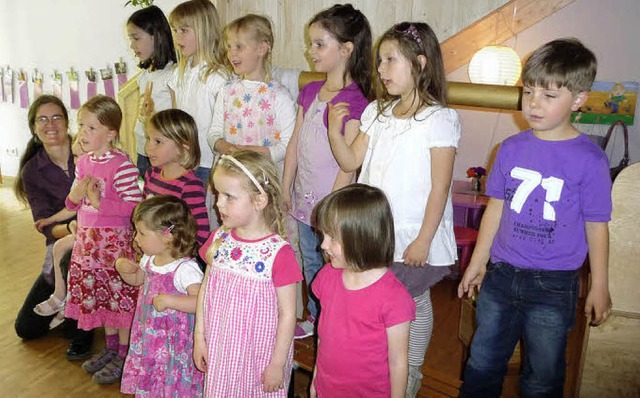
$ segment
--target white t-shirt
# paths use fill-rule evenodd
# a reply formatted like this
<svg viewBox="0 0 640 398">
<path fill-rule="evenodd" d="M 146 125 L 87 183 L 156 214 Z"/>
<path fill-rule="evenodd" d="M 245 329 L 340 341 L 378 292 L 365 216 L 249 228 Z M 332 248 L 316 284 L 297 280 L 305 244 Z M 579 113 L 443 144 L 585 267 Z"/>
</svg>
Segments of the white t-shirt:
<svg viewBox="0 0 640 398">
<path fill-rule="evenodd" d="M 151 72 L 145 69 L 142 70 L 137 79 L 141 101 L 146 91 L 147 85 L 151 82 L 153 85 L 151 95 L 154 105 L 154 113 L 164 110 L 172 108 L 172 100 L 168 84 L 173 75 L 175 64 L 170 60 L 163 69 L 157 70 Z M 134 129 L 136 137 L 136 143 L 137 153 L 146 155 L 145 146 L 145 127 L 143 122 L 138 118 Z"/>
<path fill-rule="evenodd" d="M 204 73 L 207 65 L 203 62 L 194 67 L 187 67 L 181 79 L 179 75 L 179 68 L 176 68 L 172 77 L 169 83 L 169 87 L 175 92 L 176 104 L 176 108 L 180 109 L 190 114 L 194 119 L 198 128 L 198 136 L 201 153 L 200 167 L 211 168 L 213 164 L 214 158 L 213 153 L 207 143 L 207 134 L 211 126 L 214 106 L 218 93 L 228 80 L 228 77 L 224 70 L 210 74 L 204 83 L 200 78 Z"/>
<path fill-rule="evenodd" d="M 176 289 L 182 293 L 187 294 L 187 289 L 190 285 L 202 283 L 204 275 L 200 269 L 196 260 L 189 258 L 182 258 L 163 266 L 156 266 L 154 263 L 155 256 L 151 256 L 143 255 L 139 265 L 144 271 L 144 265 L 150 260 L 149 268 L 154 272 L 161 274 L 166 274 L 172 272 L 178 268 L 174 276 L 174 285 Z"/>
<path fill-rule="evenodd" d="M 431 166 L 430 147 L 457 147 L 461 134 L 461 128 L 458 114 L 453 109 L 436 106 L 431 106 L 421 111 L 414 117 L 406 119 L 398 119 L 392 115 L 392 108 L 397 105 L 397 101 L 382 114 L 378 116 L 377 101 L 373 101 L 364 111 L 361 118 L 361 131 L 369 137 L 367 152 L 365 156 L 358 182 L 377 187 L 384 191 L 391 205 L 395 226 L 395 245 L 394 262 L 402 262 L 402 254 L 418 235 L 424 218 L 427 200 L 431 190 Z M 457 253 L 453 228 L 453 211 L 450 192 L 449 192 L 443 216 L 432 241 L 427 261 L 431 266 L 447 266 L 455 263 Z"/>
</svg>

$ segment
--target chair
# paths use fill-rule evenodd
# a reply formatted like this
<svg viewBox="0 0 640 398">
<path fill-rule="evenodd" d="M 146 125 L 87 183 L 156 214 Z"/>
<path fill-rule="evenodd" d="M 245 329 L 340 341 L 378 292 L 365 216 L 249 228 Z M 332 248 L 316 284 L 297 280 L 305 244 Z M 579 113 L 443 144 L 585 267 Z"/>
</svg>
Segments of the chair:
<svg viewBox="0 0 640 398">
<path fill-rule="evenodd" d="M 471 228 L 454 226 L 454 233 L 457 247 L 459 251 L 459 255 L 460 275 L 463 275 L 469 263 L 477 240 L 478 232 L 477 230 Z"/>
</svg>

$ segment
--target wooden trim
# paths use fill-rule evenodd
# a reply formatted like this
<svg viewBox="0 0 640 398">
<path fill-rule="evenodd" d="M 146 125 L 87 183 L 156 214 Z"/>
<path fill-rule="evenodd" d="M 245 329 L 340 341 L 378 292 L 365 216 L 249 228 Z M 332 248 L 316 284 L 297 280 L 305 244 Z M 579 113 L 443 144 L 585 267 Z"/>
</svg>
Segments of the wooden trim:
<svg viewBox="0 0 640 398">
<path fill-rule="evenodd" d="M 123 84 L 117 95 L 117 101 L 120 106 L 123 113 L 123 117 L 121 125 L 119 137 L 120 141 L 120 147 L 128 153 L 135 165 L 137 162 L 137 152 L 135 132 L 134 131 L 138 114 L 138 104 L 140 96 L 137 79 L 140 72 Z"/>
<path fill-rule="evenodd" d="M 441 43 L 446 73 L 449 73 L 468 63 L 476 52 L 485 46 L 500 44 L 566 6 L 576 0 L 512 0 L 485 17 L 459 32 Z M 516 12 L 514 17 L 514 7 Z"/>
</svg>

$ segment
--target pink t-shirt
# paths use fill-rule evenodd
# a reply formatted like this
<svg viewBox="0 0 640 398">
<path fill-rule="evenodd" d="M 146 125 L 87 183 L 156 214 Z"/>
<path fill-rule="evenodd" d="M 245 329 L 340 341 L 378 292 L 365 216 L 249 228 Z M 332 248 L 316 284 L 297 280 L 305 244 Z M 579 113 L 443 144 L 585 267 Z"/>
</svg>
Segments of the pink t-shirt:
<svg viewBox="0 0 640 398">
<path fill-rule="evenodd" d="M 289 244 L 285 244 L 277 253 L 274 259 L 271 278 L 275 287 L 280 287 L 299 282 L 303 279 L 302 274 L 293 250 Z M 210 235 L 206 242 L 199 250 L 200 257 L 206 261 L 206 254 L 212 243 L 214 236 L 216 235 L 217 229 L 210 234 Z M 234 239 L 245 242 L 258 242 L 268 237 L 268 236 L 255 241 L 249 241 L 241 239 L 235 233 L 235 229 L 230 232 Z"/>
<path fill-rule="evenodd" d="M 377 281 L 368 287 L 357 290 L 346 290 L 342 278 L 343 270 L 334 268 L 328 263 L 318 273 L 312 284 L 312 290 L 319 300 L 321 307 L 318 330 L 320 341 L 317 356 L 317 373 L 314 384 L 319 397 L 389 397 L 391 393 L 390 377 L 388 361 L 388 345 L 386 328 L 415 319 L 415 303 L 408 291 L 389 270 Z"/>
</svg>

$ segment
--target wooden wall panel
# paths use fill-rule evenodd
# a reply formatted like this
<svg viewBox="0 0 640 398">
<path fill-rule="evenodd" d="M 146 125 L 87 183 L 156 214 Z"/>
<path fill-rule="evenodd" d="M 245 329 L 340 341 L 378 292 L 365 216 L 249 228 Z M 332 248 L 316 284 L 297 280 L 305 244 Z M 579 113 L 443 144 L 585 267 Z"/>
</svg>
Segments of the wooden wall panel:
<svg viewBox="0 0 640 398">
<path fill-rule="evenodd" d="M 411 20 L 426 22 L 430 24 L 441 41 L 451 36 L 505 4 L 509 0 L 462 0 L 440 1 L 410 0 L 354 0 L 350 3 L 365 14 L 369 20 L 373 30 L 374 40 L 396 22 Z M 310 69 L 304 55 L 305 47 L 305 28 L 309 20 L 318 12 L 339 2 L 327 0 L 316 1 L 290 0 L 214 0 L 223 21 L 229 22 L 247 13 L 264 14 L 272 19 L 275 36 L 274 63 L 281 66 L 295 67 Z"/>
</svg>

